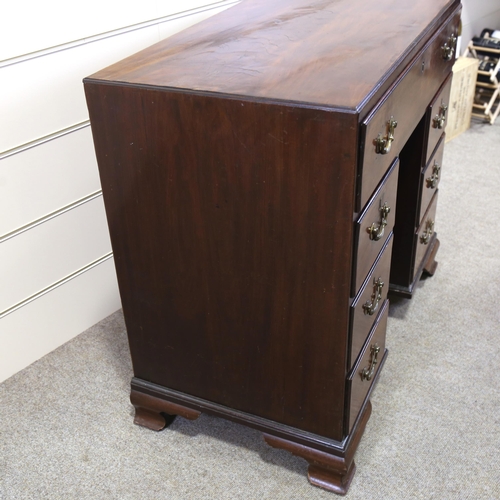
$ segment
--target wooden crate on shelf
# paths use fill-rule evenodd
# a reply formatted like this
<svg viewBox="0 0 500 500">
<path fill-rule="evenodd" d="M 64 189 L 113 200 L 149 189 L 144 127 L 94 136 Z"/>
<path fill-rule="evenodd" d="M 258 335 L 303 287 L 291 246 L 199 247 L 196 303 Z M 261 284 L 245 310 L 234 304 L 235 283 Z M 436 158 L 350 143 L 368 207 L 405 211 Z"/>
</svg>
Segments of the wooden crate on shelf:
<svg viewBox="0 0 500 500">
<path fill-rule="evenodd" d="M 470 127 L 471 117 L 473 107 L 477 74 L 477 70 L 479 61 L 475 58 L 461 57 L 456 60 L 453 69 L 453 78 L 450 96 L 448 117 L 446 127 L 446 142 L 458 136 Z"/>
</svg>

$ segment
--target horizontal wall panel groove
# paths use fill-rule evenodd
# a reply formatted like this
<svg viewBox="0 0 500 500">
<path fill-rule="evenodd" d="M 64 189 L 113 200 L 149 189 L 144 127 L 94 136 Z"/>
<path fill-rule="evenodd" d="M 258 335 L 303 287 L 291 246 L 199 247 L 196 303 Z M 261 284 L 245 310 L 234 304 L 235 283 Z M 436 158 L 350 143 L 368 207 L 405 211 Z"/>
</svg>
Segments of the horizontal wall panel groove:
<svg viewBox="0 0 500 500">
<path fill-rule="evenodd" d="M 0 243 L 0 273 L 2 285 L 0 289 L 0 311 L 5 310 L 46 288 L 59 280 L 110 252 L 111 248 L 102 197 L 101 195 L 92 200 L 34 227 L 14 237 Z"/>
<path fill-rule="evenodd" d="M 177 9 L 173 12 L 164 13 L 159 17 L 154 17 L 136 23 L 131 17 L 128 21 L 134 23 L 127 26 L 127 20 L 122 20 L 123 24 L 117 24 L 117 16 L 113 16 L 113 23 L 101 26 L 101 32 L 97 27 L 91 32 L 89 24 L 85 26 L 87 35 L 80 33 L 81 38 L 75 39 L 76 32 L 67 33 L 67 37 L 60 36 L 44 43 L 39 37 L 35 42 L 36 46 L 32 44 L 30 52 L 22 53 L 14 47 L 12 38 L 3 48 L 3 52 L 0 52 L 0 68 L 13 64 L 17 64 L 33 58 L 42 57 L 57 52 L 70 49 L 84 44 L 91 43 L 107 38 L 171 21 L 180 18 L 216 9 L 225 8 L 240 2 L 240 0 L 225 0 L 214 2 L 208 2 L 201 0 L 192 0 L 187 2 L 184 0 L 182 7 L 169 6 L 169 9 Z M 93 16 L 94 21 L 97 16 Z"/>
<path fill-rule="evenodd" d="M 85 272 L 87 272 L 96 266 L 101 264 L 107 260 L 112 258 L 113 256 L 112 252 L 111 252 L 97 259 L 89 264 L 58 281 L 45 288 L 16 304 L 3 311 L 0 311 L 0 320 L 6 316 L 29 304 L 33 301 L 38 299 L 44 295 L 51 292 L 57 288 L 64 285 L 69 281 L 76 278 Z"/>
<path fill-rule="evenodd" d="M 157 28 L 148 28 L 90 44 L 82 45 L 66 51 L 56 52 L 47 56 L 28 60 L 22 63 L 0 68 L 0 106 L 2 110 L 2 128 L 5 132 L 0 135 L 0 151 L 7 151 L 70 127 L 75 124 L 88 120 L 88 115 L 84 98 L 82 79 L 97 69 L 155 42 Z"/>
<path fill-rule="evenodd" d="M 0 108 L 2 112 L 0 116 L 2 133 L 0 137 L 0 152 L 8 151 L 89 119 L 83 89 L 82 79 L 99 70 L 160 40 L 160 32 L 162 37 L 169 36 L 202 20 L 226 8 L 220 7 L 177 18 L 166 22 L 102 39 L 93 43 L 86 43 L 67 50 L 55 52 L 43 57 L 32 58 L 18 64 L 9 65 L 0 69 Z"/>
<path fill-rule="evenodd" d="M 34 140 L 28 143 L 23 144 L 15 148 L 0 153 L 0 161 L 14 155 L 21 153 L 30 149 L 44 144 L 86 127 L 90 127 L 90 120 L 86 120 L 82 122 L 40 138 Z"/>
<path fill-rule="evenodd" d="M 113 259 L 111 258 L 70 280 L 0 320 L 0 382 L 6 379 L 111 314 L 121 307 L 117 285 Z"/>
<path fill-rule="evenodd" d="M 87 197 L 99 192 L 101 188 L 90 128 L 86 126 L 39 143 L 0 160 L 0 220 L 0 241 L 6 235 L 40 220 L 49 217 L 80 203 Z"/>
<path fill-rule="evenodd" d="M 102 196 L 102 191 L 100 190 L 93 193 L 68 205 L 57 210 L 18 228 L 0 237 L 0 244 L 19 235 L 53 219 L 63 214 L 95 199 Z"/>
</svg>

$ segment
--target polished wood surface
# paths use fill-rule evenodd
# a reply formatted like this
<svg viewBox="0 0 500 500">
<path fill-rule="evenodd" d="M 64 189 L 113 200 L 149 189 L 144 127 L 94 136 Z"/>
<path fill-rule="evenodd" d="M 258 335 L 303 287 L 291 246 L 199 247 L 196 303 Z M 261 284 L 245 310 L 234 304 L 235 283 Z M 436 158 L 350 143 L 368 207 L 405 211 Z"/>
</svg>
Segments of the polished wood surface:
<svg viewBox="0 0 500 500">
<path fill-rule="evenodd" d="M 336 0 L 247 0 L 191 28 L 187 29 L 92 76 L 93 79 L 253 97 L 310 103 L 354 109 L 359 109 L 374 95 L 386 90 L 397 68 L 408 61 L 427 40 L 428 34 L 441 23 L 454 4 L 448 0 L 421 0 L 414 2 L 395 0 L 380 0 L 376 3 L 363 0 L 340 1 Z"/>
<path fill-rule="evenodd" d="M 396 205 L 399 165 L 399 161 L 396 160 L 376 191 L 370 203 L 362 213 L 356 222 L 355 227 L 355 234 L 356 242 L 354 254 L 352 287 L 351 292 L 353 296 L 358 292 L 377 256 L 383 247 L 385 242 L 391 233 L 396 217 Z M 380 228 L 382 223 L 382 217 L 381 208 L 386 205 L 390 210 L 386 218 L 387 224 L 381 232 L 380 239 L 372 239 L 368 230 L 373 227 Z"/>
<path fill-rule="evenodd" d="M 391 265 L 390 280 L 391 288 L 405 289 L 413 282 L 415 251 L 415 231 L 419 224 L 417 209 L 419 204 L 421 188 L 421 173 L 426 147 L 426 127 L 427 113 L 425 113 L 400 153 L 401 174 L 398 179 L 396 216 L 394 232 L 393 254 L 398 257 L 392 260 Z"/>
<path fill-rule="evenodd" d="M 433 189 L 428 187 L 427 179 L 430 175 L 434 161 L 442 162 L 444 142 L 444 136 L 443 129 L 432 125 L 442 105 L 448 105 L 451 82 L 451 73 L 443 82 L 435 96 L 431 101 L 423 117 L 413 131 L 400 153 L 400 173 L 398 183 L 397 209 L 394 233 L 394 244 L 393 251 L 398 258 L 393 259 L 391 265 L 390 286 L 393 293 L 404 297 L 411 298 L 416 283 L 425 269 L 431 270 L 432 275 L 438 265 L 432 257 L 433 264 L 429 267 L 425 266 L 431 251 L 437 252 L 435 237 L 426 245 L 422 245 L 419 240 L 424 216 L 437 190 L 437 186 Z M 446 113 L 443 127 L 446 122 Z"/>
<path fill-rule="evenodd" d="M 355 453 L 349 446 L 361 423 L 357 422 L 353 431 L 342 441 L 332 439 L 305 431 L 297 427 L 291 427 L 278 422 L 261 417 L 191 395 L 133 377 L 131 383 L 131 394 L 137 395 L 142 394 L 152 396 L 157 402 L 153 408 L 149 402 L 139 401 L 139 405 L 156 412 L 159 407 L 161 400 L 170 405 L 174 404 L 179 408 L 188 409 L 214 416 L 221 417 L 239 424 L 242 424 L 260 431 L 265 434 L 276 436 L 335 456 L 344 457 L 348 452 Z M 364 403 L 368 404 L 368 400 Z"/>
<path fill-rule="evenodd" d="M 422 171 L 420 183 L 422 187 L 419 216 L 418 219 L 421 222 L 432 198 L 439 185 L 442 173 L 442 164 L 444 149 L 445 138 L 443 134 L 434 154 Z M 435 173 L 434 169 L 438 169 L 437 181 L 433 181 L 432 177 Z"/>
<path fill-rule="evenodd" d="M 439 190 L 437 190 L 433 197 L 417 231 L 417 245 L 415 261 L 415 268 L 417 269 L 422 266 L 422 263 L 430 247 L 430 243 L 432 242 L 434 234 L 436 230 L 436 215 L 438 200 Z M 430 232 L 431 236 L 427 240 L 423 237 Z M 429 229 L 429 224 L 432 224 L 432 229 Z"/>
<path fill-rule="evenodd" d="M 426 160 L 428 160 L 433 152 L 445 129 L 449 112 L 448 108 L 444 115 L 444 123 L 438 127 L 436 125 L 435 120 L 442 112 L 440 108 L 443 106 L 449 107 L 450 103 L 450 98 L 452 75 L 450 74 L 431 104 L 431 108 L 428 113 L 427 128 L 428 126 L 428 139 L 426 156 Z"/>
<path fill-rule="evenodd" d="M 366 281 L 351 305 L 351 322 L 350 361 L 349 368 L 351 368 L 357 359 L 381 308 L 388 294 L 393 239 L 391 234 L 388 238 L 372 270 L 368 276 Z M 380 294 L 380 298 L 377 302 L 378 306 L 372 315 L 368 314 L 363 306 L 368 303 L 372 304 L 374 300 L 373 296 L 376 292 L 374 282 L 379 279 L 384 283 Z"/>
<path fill-rule="evenodd" d="M 339 456 L 326 453 L 311 447 L 271 435 L 264 434 L 265 441 L 270 445 L 276 448 L 288 451 L 295 455 L 305 459 L 309 463 L 308 474 L 309 481 L 314 485 L 341 495 L 345 495 L 348 490 L 356 469 L 354 461 L 354 454 L 358 445 L 372 411 L 372 404 L 368 401 L 360 416 L 359 422 L 343 454 Z"/>
<path fill-rule="evenodd" d="M 336 115 L 320 110 L 253 103 L 161 91 L 103 85 L 87 86 L 91 121 L 108 132 L 94 135 L 112 243 L 136 376 L 200 397 L 341 440 L 347 340 L 344 334 L 349 324 L 349 288 L 352 223 L 346 213 L 352 213 L 355 173 L 354 155 L 355 121 L 351 114 Z M 143 114 L 140 120 L 128 119 Z"/>
<path fill-rule="evenodd" d="M 448 61 L 443 59 L 441 48 L 453 32 L 456 32 L 460 16 L 460 12 L 455 12 L 434 36 L 425 48 L 423 52 L 414 59 L 411 65 L 399 78 L 381 101 L 364 121 L 361 128 L 363 136 L 364 145 L 362 151 L 362 170 L 359 188 L 360 192 L 359 207 L 362 208 L 375 188 L 380 178 L 389 167 L 407 141 L 423 114 L 421 102 L 430 102 L 446 77 L 452 70 L 453 60 Z M 380 135 L 384 138 L 387 134 L 387 123 L 392 116 L 397 121 L 391 151 L 387 154 L 377 154 L 374 141 Z"/>
<path fill-rule="evenodd" d="M 370 413 L 370 396 L 387 355 L 385 340 L 388 305 L 385 289 L 373 317 L 359 318 L 363 303 L 373 294 L 373 279 L 380 274 L 393 285 L 410 295 L 420 272 L 434 272 L 437 241 L 434 233 L 423 255 L 417 247 L 420 206 L 424 202 L 422 174 L 429 142 L 432 104 L 453 63 L 443 58 L 442 46 L 457 29 L 460 9 L 458 0 L 382 0 L 376 4 L 349 0 L 246 0 L 224 12 L 84 80 L 86 94 L 134 371 L 131 398 L 137 424 L 159 430 L 177 415 L 193 419 L 203 412 L 251 426 L 265 433 L 267 442 L 307 458 L 311 483 L 344 494 L 354 473 L 353 457 Z M 398 122 L 394 142 L 386 155 L 374 152 L 376 139 L 394 114 Z M 391 209 L 381 238 L 370 240 L 369 227 L 381 223 L 380 209 L 386 201 Z M 360 372 L 370 367 L 374 342 L 380 349 L 372 375 L 363 381 Z"/>
<path fill-rule="evenodd" d="M 358 361 L 353 369 L 351 374 L 348 378 L 348 389 L 350 392 L 350 401 L 348 423 L 349 432 L 353 427 L 355 422 L 366 399 L 367 394 L 375 380 L 385 354 L 385 348 L 386 330 L 389 307 L 389 302 L 386 300 L 382 306 L 368 338 L 364 348 L 359 357 Z M 363 378 L 362 374 L 364 370 L 369 370 L 373 365 L 374 373 L 370 379 Z M 380 350 L 376 357 L 376 364 L 372 364 L 374 355 L 371 348 L 377 346 Z"/>
<path fill-rule="evenodd" d="M 135 408 L 135 414 L 134 423 L 157 431 L 161 430 L 172 423 L 174 419 L 177 415 L 190 420 L 195 420 L 200 416 L 201 412 L 165 400 L 136 390 L 131 391 L 130 399 Z"/>
<path fill-rule="evenodd" d="M 433 239 L 429 245 L 430 247 L 426 255 L 426 259 L 423 263 L 423 273 L 429 276 L 433 276 L 435 274 L 438 264 L 438 263 L 435 259 L 441 242 L 437 239 L 436 234 L 435 234 Z"/>
</svg>

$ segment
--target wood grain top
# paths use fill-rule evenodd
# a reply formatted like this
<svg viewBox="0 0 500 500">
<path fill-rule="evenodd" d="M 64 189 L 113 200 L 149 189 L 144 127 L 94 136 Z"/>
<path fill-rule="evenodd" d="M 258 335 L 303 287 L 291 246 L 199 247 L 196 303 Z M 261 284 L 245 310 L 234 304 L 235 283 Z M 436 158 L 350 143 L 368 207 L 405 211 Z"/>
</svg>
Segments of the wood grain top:
<svg viewBox="0 0 500 500">
<path fill-rule="evenodd" d="M 456 0 L 380 0 L 373 2 L 357 0 L 244 0 L 233 7 L 93 75 L 89 79 L 173 88 L 276 100 L 287 100 L 341 108 L 358 109 L 388 76 L 435 26 L 435 21 L 460 2 Z"/>
</svg>

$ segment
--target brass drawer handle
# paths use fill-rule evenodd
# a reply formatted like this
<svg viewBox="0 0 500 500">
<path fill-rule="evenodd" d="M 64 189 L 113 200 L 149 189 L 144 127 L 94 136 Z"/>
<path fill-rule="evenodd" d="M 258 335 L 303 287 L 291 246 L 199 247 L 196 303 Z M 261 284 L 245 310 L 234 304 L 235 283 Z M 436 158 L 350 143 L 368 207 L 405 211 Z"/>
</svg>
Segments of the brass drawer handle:
<svg viewBox="0 0 500 500">
<path fill-rule="evenodd" d="M 445 61 L 450 61 L 452 58 L 454 54 L 455 49 L 455 45 L 457 40 L 456 36 L 453 33 L 444 44 L 441 48 L 442 50 L 442 56 Z"/>
<path fill-rule="evenodd" d="M 436 187 L 439 182 L 440 169 L 442 168 L 440 166 L 435 160 L 433 168 L 432 175 L 426 179 L 427 185 L 427 187 L 432 189 L 436 188 Z"/>
<path fill-rule="evenodd" d="M 375 344 L 371 346 L 371 358 L 370 365 L 368 368 L 364 368 L 361 373 L 361 377 L 363 381 L 364 380 L 370 381 L 372 378 L 375 372 L 375 367 L 377 363 L 378 354 L 380 351 L 380 347 L 377 345 L 379 344 Z"/>
<path fill-rule="evenodd" d="M 430 239 L 434 232 L 434 227 L 435 221 L 428 219 L 426 225 L 426 229 L 420 238 L 420 242 L 425 245 L 429 244 Z"/>
<path fill-rule="evenodd" d="M 363 310 L 365 315 L 373 315 L 377 311 L 380 301 L 382 297 L 382 291 L 384 284 L 380 277 L 378 279 L 374 279 L 374 289 L 373 293 L 371 297 L 371 301 L 367 301 L 363 306 Z"/>
<path fill-rule="evenodd" d="M 440 107 L 439 115 L 438 113 L 433 119 L 433 127 L 439 129 L 443 129 L 446 119 L 446 112 L 448 108 L 448 106 L 443 103 L 442 103 Z"/>
<path fill-rule="evenodd" d="M 375 140 L 376 152 L 378 154 L 386 154 L 390 152 L 391 146 L 394 139 L 394 130 L 397 126 L 397 122 L 392 115 L 390 119 L 387 123 L 388 129 L 386 138 L 383 138 L 380 133 Z"/>
<path fill-rule="evenodd" d="M 387 205 L 386 201 L 383 206 L 379 210 L 381 213 L 381 220 L 379 225 L 377 227 L 376 223 L 372 223 L 371 227 L 367 229 L 370 239 L 374 241 L 378 241 L 382 238 L 384 234 L 384 230 L 387 225 L 388 221 L 387 222 L 387 217 L 390 212 L 391 208 Z"/>
</svg>

